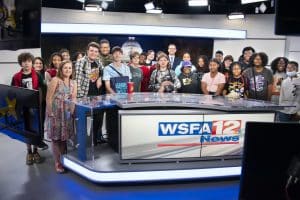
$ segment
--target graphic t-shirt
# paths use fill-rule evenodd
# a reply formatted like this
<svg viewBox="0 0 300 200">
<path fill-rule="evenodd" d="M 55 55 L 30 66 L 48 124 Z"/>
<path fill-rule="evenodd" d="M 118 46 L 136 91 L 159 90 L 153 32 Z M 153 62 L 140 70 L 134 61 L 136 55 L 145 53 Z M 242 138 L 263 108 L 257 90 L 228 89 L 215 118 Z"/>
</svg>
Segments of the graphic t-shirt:
<svg viewBox="0 0 300 200">
<path fill-rule="evenodd" d="M 134 82 L 134 92 L 140 92 L 141 90 L 141 82 L 143 77 L 142 70 L 139 68 L 130 66 L 130 70 L 132 77 L 132 82 Z"/>
<path fill-rule="evenodd" d="M 100 90 L 97 88 L 96 83 L 97 80 L 100 76 L 100 70 L 96 62 L 92 62 L 94 63 L 91 63 L 91 71 L 89 75 L 90 81 L 89 85 L 88 96 L 93 96 L 100 95 Z"/>
<path fill-rule="evenodd" d="M 242 76 L 238 78 L 230 77 L 229 77 L 227 82 L 225 86 L 225 88 L 227 91 L 229 93 L 233 91 L 239 94 L 239 95 L 242 99 L 245 95 L 245 93 L 248 89 L 248 82 L 246 78 Z"/>
<path fill-rule="evenodd" d="M 32 73 L 28 74 L 22 74 L 22 79 L 21 84 L 22 82 L 22 87 L 30 89 L 33 89 L 32 77 Z"/>
<path fill-rule="evenodd" d="M 265 68 L 260 72 L 256 72 L 256 70 L 251 67 L 252 68 L 247 68 L 243 73 L 245 77 L 249 80 L 249 98 L 251 98 L 261 100 L 268 100 L 268 85 L 273 84 L 273 77 L 272 73 L 269 69 Z M 255 81 L 254 79 L 255 76 Z"/>
<path fill-rule="evenodd" d="M 193 73 L 193 72 L 187 75 L 181 73 L 178 78 L 179 79 L 181 83 L 181 87 L 178 91 L 178 92 L 183 93 L 194 93 L 199 94 L 200 92 L 200 81 L 197 73 Z"/>
</svg>

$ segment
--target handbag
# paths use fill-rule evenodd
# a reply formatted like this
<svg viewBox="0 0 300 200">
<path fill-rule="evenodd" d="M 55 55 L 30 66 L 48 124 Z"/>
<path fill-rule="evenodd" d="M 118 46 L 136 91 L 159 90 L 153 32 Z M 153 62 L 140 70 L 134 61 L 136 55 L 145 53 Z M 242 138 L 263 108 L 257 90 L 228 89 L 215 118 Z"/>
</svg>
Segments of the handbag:
<svg viewBox="0 0 300 200">
<path fill-rule="evenodd" d="M 127 76 L 125 76 L 115 69 L 113 66 L 109 65 L 109 67 L 115 71 L 119 76 L 120 77 L 111 77 L 110 80 L 110 84 L 112 89 L 117 93 L 127 93 L 127 84 L 129 81 L 129 77 Z"/>
</svg>

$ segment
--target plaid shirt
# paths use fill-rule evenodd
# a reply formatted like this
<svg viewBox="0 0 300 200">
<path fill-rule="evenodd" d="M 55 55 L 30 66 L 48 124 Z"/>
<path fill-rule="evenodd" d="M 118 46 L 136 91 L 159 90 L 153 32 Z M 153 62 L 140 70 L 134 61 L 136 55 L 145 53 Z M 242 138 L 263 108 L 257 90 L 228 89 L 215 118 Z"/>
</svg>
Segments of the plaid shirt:
<svg viewBox="0 0 300 200">
<path fill-rule="evenodd" d="M 77 98 L 87 96 L 89 90 L 90 78 L 89 76 L 91 72 L 91 64 L 88 60 L 87 56 L 84 57 L 75 63 L 75 79 L 77 83 Z M 103 66 L 101 62 L 99 60 L 95 60 L 99 68 L 100 73 L 103 69 Z"/>
</svg>

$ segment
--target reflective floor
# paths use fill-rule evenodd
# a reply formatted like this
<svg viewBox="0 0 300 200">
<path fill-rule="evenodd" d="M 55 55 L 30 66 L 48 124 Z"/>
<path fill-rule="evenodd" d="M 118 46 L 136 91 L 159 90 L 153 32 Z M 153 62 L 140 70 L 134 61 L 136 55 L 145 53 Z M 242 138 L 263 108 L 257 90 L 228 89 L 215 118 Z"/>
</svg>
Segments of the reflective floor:
<svg viewBox="0 0 300 200">
<path fill-rule="evenodd" d="M 165 200 L 170 199 L 192 199 L 203 199 L 207 200 L 220 199 L 238 199 L 239 184 L 239 180 L 201 181 L 173 183 L 150 184 L 112 185 L 98 185 L 90 182 L 74 173 L 70 172 L 62 175 L 58 174 L 54 171 L 54 163 L 51 152 L 51 148 L 40 153 L 46 160 L 41 164 L 36 164 L 29 166 L 25 165 L 26 145 L 5 135 L 0 133 L 0 200 L 43 199 L 43 200 L 78 199 L 82 200 L 93 199 L 101 199 L 105 200 L 116 199 L 128 199 L 132 200 L 139 199 L 161 199 Z"/>
</svg>

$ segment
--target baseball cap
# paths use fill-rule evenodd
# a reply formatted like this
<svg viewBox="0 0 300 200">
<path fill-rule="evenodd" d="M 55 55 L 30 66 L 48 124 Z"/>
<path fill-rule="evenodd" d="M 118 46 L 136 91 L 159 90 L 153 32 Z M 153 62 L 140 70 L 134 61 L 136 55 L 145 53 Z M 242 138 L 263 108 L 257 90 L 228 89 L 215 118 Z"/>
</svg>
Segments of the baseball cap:
<svg viewBox="0 0 300 200">
<path fill-rule="evenodd" d="M 123 55 L 123 51 L 122 48 L 118 46 L 114 46 L 111 51 L 112 54 L 114 54 L 114 52 L 118 52 L 117 51 L 122 53 Z"/>
<path fill-rule="evenodd" d="M 185 67 L 190 67 L 191 68 L 192 67 L 192 63 L 189 61 L 183 61 L 182 64 L 182 68 Z"/>
</svg>

